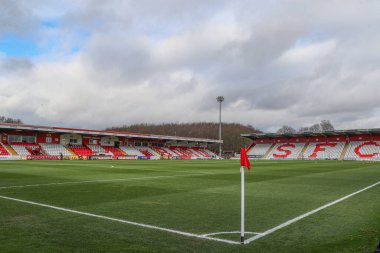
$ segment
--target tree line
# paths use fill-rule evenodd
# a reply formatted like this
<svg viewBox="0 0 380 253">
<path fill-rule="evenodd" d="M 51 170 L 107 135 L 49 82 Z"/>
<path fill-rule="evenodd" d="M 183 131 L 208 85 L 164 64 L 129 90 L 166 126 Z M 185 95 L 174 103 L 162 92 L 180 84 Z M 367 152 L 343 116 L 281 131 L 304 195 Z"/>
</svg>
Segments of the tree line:
<svg viewBox="0 0 380 253">
<path fill-rule="evenodd" d="M 22 120 L 18 119 L 10 118 L 11 117 L 0 116 L 0 123 L 10 123 L 19 124 L 23 124 Z"/>
<path fill-rule="evenodd" d="M 197 123 L 173 123 L 151 124 L 138 124 L 126 125 L 119 127 L 113 127 L 107 128 L 107 130 L 131 132 L 151 134 L 166 135 L 198 138 L 219 139 L 219 124 L 210 122 L 199 122 Z M 251 141 L 246 138 L 242 138 L 239 134 L 248 133 L 261 133 L 261 131 L 250 125 L 245 125 L 237 123 L 222 123 L 222 137 L 223 143 L 222 147 L 224 151 L 232 151 L 230 152 L 238 151 L 242 147 L 250 145 Z M 214 151 L 218 151 L 219 147 L 217 143 L 209 147 Z"/>
<path fill-rule="evenodd" d="M 302 127 L 297 130 L 296 129 L 292 127 L 287 125 L 283 125 L 277 132 L 279 134 L 291 134 L 296 133 L 315 132 L 319 132 L 334 131 L 335 129 L 331 122 L 328 120 L 323 120 L 319 123 L 316 123 L 308 127 Z"/>
</svg>

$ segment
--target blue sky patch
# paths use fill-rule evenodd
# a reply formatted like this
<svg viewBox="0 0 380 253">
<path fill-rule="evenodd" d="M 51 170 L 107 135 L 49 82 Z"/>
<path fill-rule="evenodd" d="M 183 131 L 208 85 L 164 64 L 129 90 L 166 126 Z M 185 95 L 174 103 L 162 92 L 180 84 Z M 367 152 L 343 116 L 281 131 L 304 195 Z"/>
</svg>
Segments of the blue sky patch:
<svg viewBox="0 0 380 253">
<path fill-rule="evenodd" d="M 32 57 L 38 55 L 42 53 L 41 50 L 32 40 L 22 39 L 14 37 L 7 37 L 3 38 L 0 38 L 0 51 L 6 55 L 12 57 Z"/>
<path fill-rule="evenodd" d="M 46 19 L 42 21 L 42 26 L 47 27 L 45 28 L 50 28 L 52 29 L 58 27 L 59 23 L 57 20 L 50 19 Z"/>
</svg>

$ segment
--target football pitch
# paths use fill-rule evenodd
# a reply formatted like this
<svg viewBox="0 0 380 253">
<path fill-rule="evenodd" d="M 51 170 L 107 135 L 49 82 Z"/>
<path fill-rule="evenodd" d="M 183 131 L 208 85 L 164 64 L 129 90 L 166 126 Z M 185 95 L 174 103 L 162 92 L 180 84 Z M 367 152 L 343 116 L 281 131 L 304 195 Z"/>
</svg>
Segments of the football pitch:
<svg viewBox="0 0 380 253">
<path fill-rule="evenodd" d="M 245 216 L 246 244 L 240 245 L 240 182 L 239 161 L 180 161 L 0 161 L 0 252 L 202 252 L 340 252 L 373 252 L 380 237 L 380 163 L 345 161 L 251 161 L 252 169 L 245 175 Z"/>
</svg>

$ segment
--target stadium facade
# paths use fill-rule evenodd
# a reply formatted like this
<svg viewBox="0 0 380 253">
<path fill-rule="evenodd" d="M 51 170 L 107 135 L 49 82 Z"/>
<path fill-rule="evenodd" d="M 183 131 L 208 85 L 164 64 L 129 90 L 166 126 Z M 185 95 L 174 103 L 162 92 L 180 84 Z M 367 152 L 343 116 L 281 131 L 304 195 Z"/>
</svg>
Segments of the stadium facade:
<svg viewBox="0 0 380 253">
<path fill-rule="evenodd" d="M 208 149 L 208 145 L 221 142 L 219 140 L 211 139 L 170 136 L 123 132 L 70 128 L 0 123 L 0 160 L 47 160 L 70 159 L 150 159 L 211 159 L 219 157 Z"/>
<path fill-rule="evenodd" d="M 250 159 L 264 159 L 287 160 L 293 160 L 297 159 L 304 160 L 380 160 L 380 129 L 358 129 L 354 130 L 343 130 L 320 132 L 310 132 L 290 134 L 277 134 L 273 133 L 253 134 L 242 134 L 242 137 L 251 139 L 252 143 L 248 150 L 248 155 Z"/>
</svg>

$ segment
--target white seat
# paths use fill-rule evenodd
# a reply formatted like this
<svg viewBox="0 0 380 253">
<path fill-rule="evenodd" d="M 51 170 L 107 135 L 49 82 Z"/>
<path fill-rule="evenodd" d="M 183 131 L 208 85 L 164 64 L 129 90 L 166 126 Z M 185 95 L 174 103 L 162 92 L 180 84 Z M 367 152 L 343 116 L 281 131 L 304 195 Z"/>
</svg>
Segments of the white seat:
<svg viewBox="0 0 380 253">
<path fill-rule="evenodd" d="M 145 155 L 135 148 L 133 147 L 129 147 L 130 146 L 126 147 L 120 147 L 121 150 L 128 155 L 135 156 L 145 156 Z"/>
<path fill-rule="evenodd" d="M 272 143 L 266 143 L 264 144 L 260 143 L 255 145 L 248 151 L 247 155 L 256 156 L 264 156 L 272 145 Z"/>
<path fill-rule="evenodd" d="M 70 156 L 73 154 L 67 150 L 63 145 L 59 144 L 41 143 L 40 145 L 45 152 L 46 154 L 51 155 L 57 155 Z"/>
</svg>

